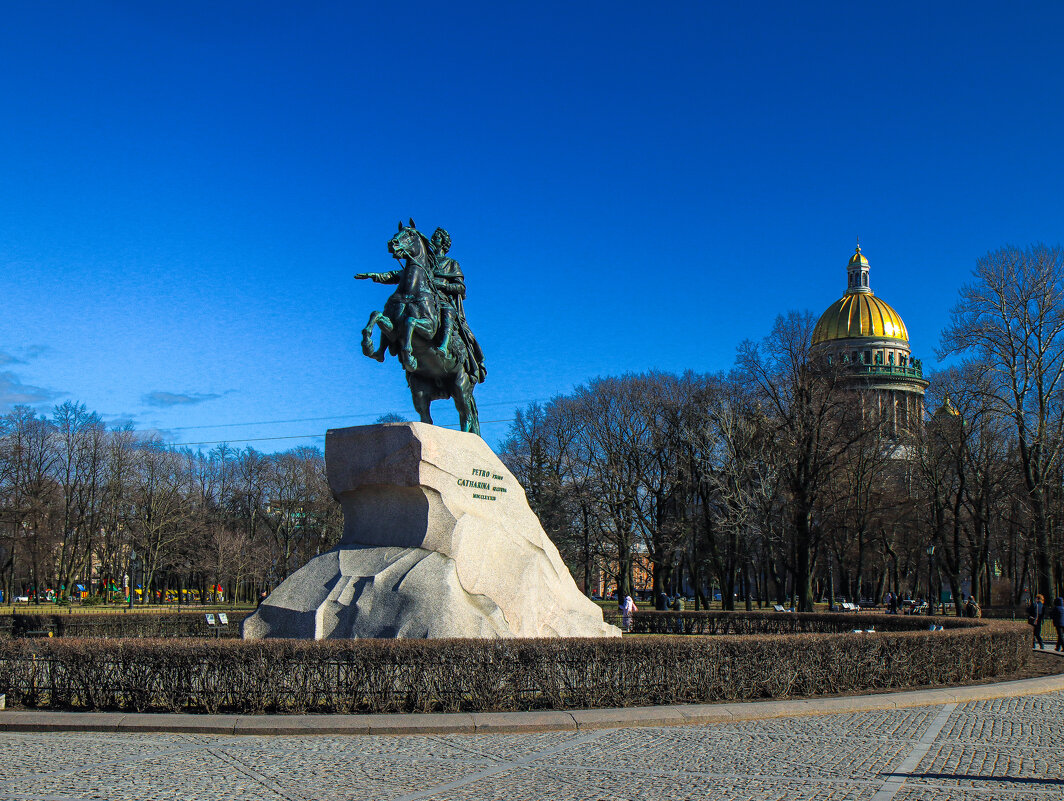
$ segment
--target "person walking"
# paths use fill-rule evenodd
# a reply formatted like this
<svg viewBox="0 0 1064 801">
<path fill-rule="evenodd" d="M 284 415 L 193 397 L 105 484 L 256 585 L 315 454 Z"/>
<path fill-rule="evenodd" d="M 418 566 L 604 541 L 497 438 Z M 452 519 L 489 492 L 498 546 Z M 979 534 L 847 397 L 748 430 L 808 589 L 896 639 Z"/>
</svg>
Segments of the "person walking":
<svg viewBox="0 0 1064 801">
<path fill-rule="evenodd" d="M 1039 648 L 1044 650 L 1045 646 L 1041 634 L 1041 629 L 1045 615 L 1044 595 L 1037 594 L 1027 608 L 1027 623 L 1032 626 L 1033 632 L 1033 639 L 1032 648 Z"/>
<path fill-rule="evenodd" d="M 685 602 L 683 597 L 681 594 L 677 594 L 670 605 L 670 609 L 675 612 L 681 613 L 685 611 Z M 681 634 L 683 630 L 683 615 L 677 615 L 676 617 L 674 629 L 676 634 Z"/>
<path fill-rule="evenodd" d="M 631 631 L 633 616 L 637 609 L 636 605 L 631 595 L 626 595 L 621 607 L 622 619 L 622 630 L 630 633 Z"/>
<path fill-rule="evenodd" d="M 1055 651 L 1064 651 L 1064 598 L 1058 596 L 1051 611 L 1051 621 L 1055 628 L 1057 635 L 1057 641 Z"/>
</svg>

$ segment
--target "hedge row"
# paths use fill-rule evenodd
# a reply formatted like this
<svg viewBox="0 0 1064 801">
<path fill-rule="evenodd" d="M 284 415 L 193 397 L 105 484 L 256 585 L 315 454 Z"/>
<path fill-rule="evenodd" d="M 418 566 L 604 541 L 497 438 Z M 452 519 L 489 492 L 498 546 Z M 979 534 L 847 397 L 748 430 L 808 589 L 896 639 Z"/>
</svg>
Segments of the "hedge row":
<svg viewBox="0 0 1064 801">
<path fill-rule="evenodd" d="M 241 623 L 250 611 L 227 612 L 229 626 L 211 627 L 206 624 L 205 613 L 199 612 L 68 614 L 11 614 L 10 619 L 10 636 L 23 637 L 48 632 L 57 637 L 187 638 L 192 637 L 216 637 L 239 638 Z"/>
<path fill-rule="evenodd" d="M 879 631 L 908 631 L 926 628 L 929 621 L 923 617 L 880 615 L 874 617 L 841 613 L 803 613 L 694 611 L 676 612 L 642 611 L 633 616 L 632 632 L 644 634 L 739 635 L 764 634 L 840 633 L 875 624 Z M 0 618 L 0 636 L 20 637 L 48 631 L 58 637 L 116 637 L 139 638 L 164 637 L 239 637 L 241 621 L 252 612 L 246 611 L 228 612 L 229 626 L 215 628 L 208 627 L 203 612 L 167 612 L 138 614 L 118 613 L 83 614 L 14 614 Z M 949 627 L 970 625 L 969 621 L 954 617 L 935 618 L 935 623 Z M 620 626 L 620 615 L 608 609 L 603 615 L 607 621 Z"/>
<path fill-rule="evenodd" d="M 939 632 L 693 637 L 642 637 L 621 639 L 265 641 L 200 640 L 12 639 L 0 643 L 0 689 L 11 705 L 55 709 L 259 713 L 359 713 L 431 711 L 510 711 L 536 709 L 593 708 L 795 697 L 938 684 L 953 684 L 1013 673 L 1025 667 L 1029 658 L 1028 632 L 1022 624 L 993 622 Z"/>
<path fill-rule="evenodd" d="M 830 613 L 792 613 L 756 611 L 696 611 L 674 612 L 643 611 L 633 614 L 631 632 L 643 634 L 735 635 L 772 634 L 847 633 L 857 628 L 862 630 L 872 627 L 878 632 L 892 632 L 926 630 L 932 622 L 947 629 L 969 627 L 975 623 L 970 619 L 945 616 L 933 617 L 878 614 Z M 611 610 L 604 613 L 606 621 L 621 626 L 621 616 Z"/>
</svg>

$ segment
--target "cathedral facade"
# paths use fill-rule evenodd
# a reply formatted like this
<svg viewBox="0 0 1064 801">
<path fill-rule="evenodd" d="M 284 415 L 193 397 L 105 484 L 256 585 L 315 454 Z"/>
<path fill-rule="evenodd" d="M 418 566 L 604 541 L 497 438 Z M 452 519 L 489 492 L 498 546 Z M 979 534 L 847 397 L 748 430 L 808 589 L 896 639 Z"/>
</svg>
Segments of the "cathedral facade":
<svg viewBox="0 0 1064 801">
<path fill-rule="evenodd" d="M 913 357 L 905 324 L 895 309 L 872 292 L 869 281 L 869 263 L 858 245 L 847 266 L 847 286 L 844 294 L 821 315 L 813 331 L 810 355 L 827 359 L 831 364 L 839 366 L 842 381 L 860 396 L 862 405 L 884 418 L 894 437 L 906 431 L 914 431 L 922 424 L 924 391 L 929 383 L 923 378 L 920 360 Z"/>
</svg>

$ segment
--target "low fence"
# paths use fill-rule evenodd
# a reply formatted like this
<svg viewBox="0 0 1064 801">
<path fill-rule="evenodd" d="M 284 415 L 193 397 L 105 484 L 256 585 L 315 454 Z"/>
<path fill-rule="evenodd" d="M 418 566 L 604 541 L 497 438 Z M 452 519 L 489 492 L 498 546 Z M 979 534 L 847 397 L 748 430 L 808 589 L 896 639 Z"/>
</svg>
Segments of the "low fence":
<svg viewBox="0 0 1064 801">
<path fill-rule="evenodd" d="M 1015 673 L 1025 667 L 1030 656 L 1029 633 L 1022 624 L 980 621 L 948 630 L 841 634 L 768 634 L 704 637 L 638 637 L 621 639 L 246 641 L 118 639 L 11 639 L 0 642 L 0 689 L 12 706 L 56 709 L 257 713 L 353 713 L 433 711 L 510 711 L 534 709 L 593 708 L 783 698 L 967 682 Z"/>
<path fill-rule="evenodd" d="M 241 622 L 252 612 L 239 610 L 231 612 L 161 612 L 154 614 L 127 614 L 117 613 L 84 615 L 50 614 L 14 614 L 0 621 L 0 636 L 23 637 L 64 637 L 156 638 L 165 637 L 180 638 L 203 637 L 239 638 Z M 220 614 L 226 615 L 228 625 L 220 625 Z M 208 616 L 214 621 L 215 625 L 208 624 Z"/>
<path fill-rule="evenodd" d="M 630 632 L 638 634 L 732 635 L 779 634 L 847 633 L 857 629 L 865 630 L 871 628 L 879 632 L 892 632 L 926 630 L 931 624 L 948 629 L 970 627 L 978 624 L 972 619 L 942 616 L 931 617 L 861 613 L 791 613 L 768 611 L 695 611 L 673 612 L 641 611 L 633 614 Z M 611 610 L 603 614 L 607 622 L 620 626 L 622 621 L 619 613 Z"/>
</svg>

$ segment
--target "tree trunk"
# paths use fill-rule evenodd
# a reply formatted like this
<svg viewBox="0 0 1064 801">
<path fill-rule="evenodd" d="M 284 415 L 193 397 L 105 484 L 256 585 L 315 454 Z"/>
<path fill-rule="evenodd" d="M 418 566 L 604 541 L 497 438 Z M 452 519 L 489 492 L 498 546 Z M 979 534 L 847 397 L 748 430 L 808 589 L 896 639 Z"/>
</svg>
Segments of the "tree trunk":
<svg viewBox="0 0 1064 801">
<path fill-rule="evenodd" d="M 808 516 L 804 513 L 796 513 L 795 562 L 795 594 L 797 598 L 797 611 L 806 612 L 813 612 L 813 598 L 811 580 L 811 535 Z"/>
</svg>

